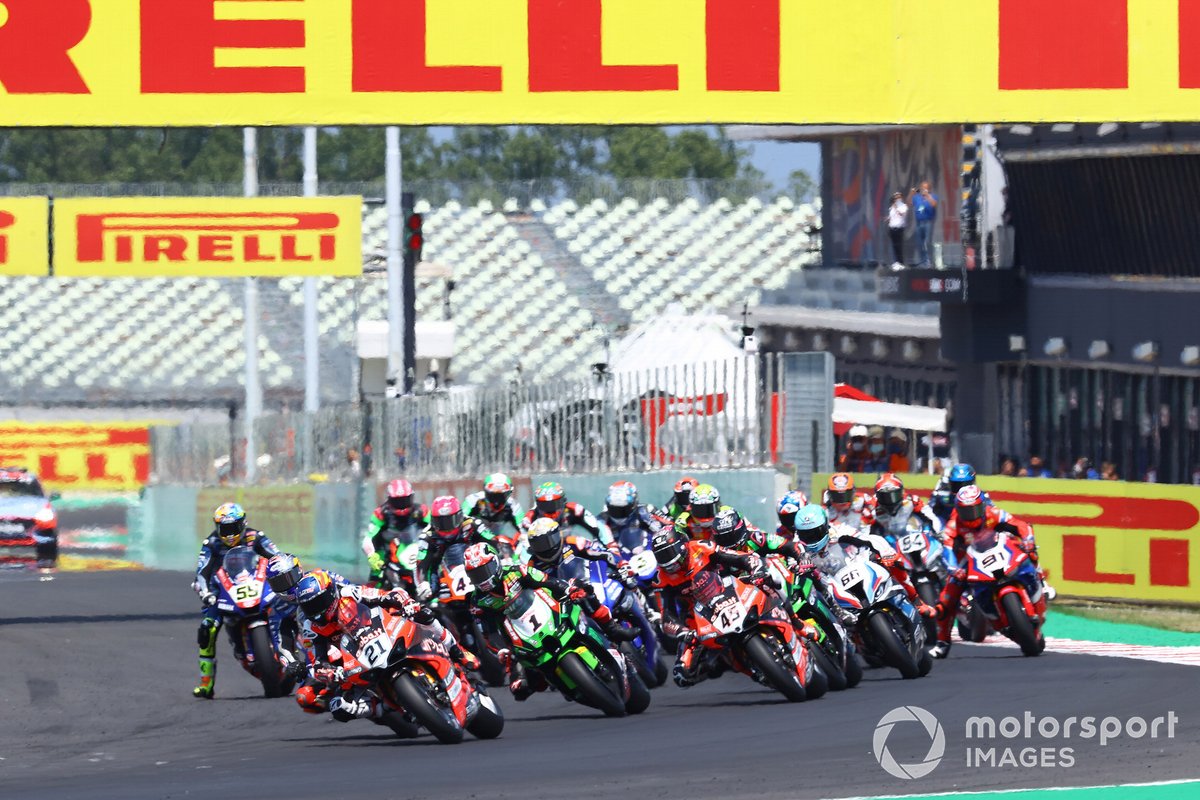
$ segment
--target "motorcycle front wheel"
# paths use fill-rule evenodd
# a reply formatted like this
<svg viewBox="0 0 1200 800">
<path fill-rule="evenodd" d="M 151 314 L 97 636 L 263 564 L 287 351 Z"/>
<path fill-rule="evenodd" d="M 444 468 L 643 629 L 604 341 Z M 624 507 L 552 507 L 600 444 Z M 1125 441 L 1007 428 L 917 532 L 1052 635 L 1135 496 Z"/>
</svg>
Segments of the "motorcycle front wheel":
<svg viewBox="0 0 1200 800">
<path fill-rule="evenodd" d="M 588 704 L 603 711 L 607 716 L 618 717 L 626 714 L 625 702 L 611 690 L 609 686 L 593 673 L 577 653 L 571 652 L 565 655 L 559 663 L 558 668 L 577 688 L 580 694 L 586 699 Z"/>
<path fill-rule="evenodd" d="M 1032 622 L 1027 615 L 1019 596 L 1013 592 L 1005 595 L 1000 601 L 1008 621 L 1007 635 L 1019 645 L 1024 655 L 1029 656 L 1036 656 L 1041 652 L 1036 631 Z"/>
<path fill-rule="evenodd" d="M 275 652 L 268 625 L 261 625 L 250 629 L 247 637 L 249 648 L 254 658 L 256 672 L 262 684 L 265 697 L 273 698 L 286 696 L 281 666 Z"/>
<path fill-rule="evenodd" d="M 897 669 L 905 679 L 914 679 L 920 676 L 920 669 L 900 636 L 897 632 L 889 615 L 885 612 L 880 611 L 872 614 L 867 621 L 870 637 L 887 664 Z"/>
<path fill-rule="evenodd" d="M 464 737 L 464 730 L 451 710 L 443 706 L 431 697 L 426 687 L 414 676 L 406 672 L 398 675 L 393 679 L 392 686 L 396 699 L 421 725 L 427 729 L 443 744 L 460 744 Z"/>
<path fill-rule="evenodd" d="M 795 674 L 784 665 L 776 656 L 777 647 L 773 647 L 760 635 L 754 635 L 745 642 L 744 648 L 747 659 L 754 664 L 772 686 L 791 702 L 802 702 L 807 699 L 807 693 Z"/>
</svg>

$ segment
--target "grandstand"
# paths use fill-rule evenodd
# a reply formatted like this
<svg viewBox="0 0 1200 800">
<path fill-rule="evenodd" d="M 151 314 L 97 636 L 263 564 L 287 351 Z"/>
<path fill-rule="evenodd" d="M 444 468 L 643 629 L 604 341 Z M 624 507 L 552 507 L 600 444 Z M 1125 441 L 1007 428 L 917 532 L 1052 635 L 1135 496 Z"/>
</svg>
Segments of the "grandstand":
<svg viewBox="0 0 1200 800">
<path fill-rule="evenodd" d="M 518 369 L 546 378 L 583 376 L 600 354 L 606 338 L 663 313 L 673 303 L 690 312 L 751 304 L 770 292 L 798 292 L 795 278 L 819 260 L 819 205 L 796 204 L 790 198 L 733 200 L 721 197 L 709 202 L 696 199 L 636 201 L 508 200 L 499 210 L 490 201 L 417 204 L 425 219 L 425 261 L 439 269 L 418 271 L 417 319 L 453 321 L 461 335 L 450 373 L 458 383 L 486 383 L 506 379 Z M 121 280 L 0 278 L 0 396 L 15 404 L 165 402 L 189 404 L 240 403 L 242 390 L 242 282 L 216 279 Z M 320 279 L 319 317 L 324 401 L 345 401 L 355 396 L 354 333 L 358 320 L 386 320 L 386 274 L 371 269 L 362 279 Z M 268 401 L 290 403 L 302 397 L 302 279 L 260 280 L 260 363 Z M 386 210 L 370 204 L 364 213 L 363 250 L 368 261 L 380 262 L 386 243 Z M 867 285 L 845 283 L 846 297 L 876 302 Z M 439 272 L 451 276 L 455 287 L 445 303 L 449 286 Z M 817 308 L 830 295 L 811 293 Z"/>
</svg>

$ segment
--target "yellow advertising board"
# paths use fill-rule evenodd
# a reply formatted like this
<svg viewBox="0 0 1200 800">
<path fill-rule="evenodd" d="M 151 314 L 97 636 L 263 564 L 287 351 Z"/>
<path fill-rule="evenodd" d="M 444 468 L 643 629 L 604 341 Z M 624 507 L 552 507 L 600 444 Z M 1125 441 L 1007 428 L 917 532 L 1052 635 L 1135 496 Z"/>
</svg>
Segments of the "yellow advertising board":
<svg viewBox="0 0 1200 800">
<path fill-rule="evenodd" d="M 11 276 L 45 276 L 49 274 L 48 239 L 49 202 L 47 198 L 0 198 L 0 277 Z"/>
<path fill-rule="evenodd" d="M 1086 481 L 980 476 L 979 484 L 999 507 L 1034 526 L 1042 563 L 1060 595 L 1182 603 L 1200 603 L 1200 487 L 1108 481 Z M 926 497 L 937 481 L 934 476 L 904 475 L 905 486 Z M 874 485 L 874 475 L 857 475 L 855 484 L 868 489 Z M 824 486 L 828 475 L 814 475 L 815 491 Z"/>
<path fill-rule="evenodd" d="M 360 197 L 323 197 L 315 198 L 87 198 L 56 200 L 54 270 L 57 277 L 119 277 L 354 276 L 362 273 L 361 238 L 362 201 Z"/>
<path fill-rule="evenodd" d="M 248 527 L 264 531 L 278 547 L 287 552 L 308 555 L 313 551 L 313 534 L 315 527 L 315 489 L 310 485 L 290 486 L 232 487 L 226 488 L 210 487 L 199 490 L 195 507 L 197 529 L 204 537 L 214 529 L 213 512 L 220 504 L 235 502 L 245 507 Z"/>
<path fill-rule="evenodd" d="M 360 124 L 652 123 L 919 123 L 1031 121 L 1200 120 L 1200 6 L 1190 0 L 918 0 L 847 2 L 779 0 L 197 0 L 5 0 L 0 9 L 0 127 Z"/>
<path fill-rule="evenodd" d="M 36 473 L 43 484 L 52 490 L 134 490 L 145 484 L 149 473 L 149 430 L 150 422 L 45 422 L 0 422 L 0 466 L 26 467 Z"/>
</svg>

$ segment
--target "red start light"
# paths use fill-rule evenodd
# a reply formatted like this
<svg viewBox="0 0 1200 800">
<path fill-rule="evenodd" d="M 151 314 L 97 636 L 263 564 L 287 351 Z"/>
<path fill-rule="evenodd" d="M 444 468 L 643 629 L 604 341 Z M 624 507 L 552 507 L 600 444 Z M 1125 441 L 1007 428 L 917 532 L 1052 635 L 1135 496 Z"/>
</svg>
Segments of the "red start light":
<svg viewBox="0 0 1200 800">
<path fill-rule="evenodd" d="M 408 218 L 407 225 L 410 230 L 420 230 L 423 222 L 421 214 L 413 214 Z"/>
<path fill-rule="evenodd" d="M 418 250 L 422 248 L 423 244 L 423 240 L 420 234 L 414 234 L 408 238 L 408 247 L 412 250 Z"/>
</svg>

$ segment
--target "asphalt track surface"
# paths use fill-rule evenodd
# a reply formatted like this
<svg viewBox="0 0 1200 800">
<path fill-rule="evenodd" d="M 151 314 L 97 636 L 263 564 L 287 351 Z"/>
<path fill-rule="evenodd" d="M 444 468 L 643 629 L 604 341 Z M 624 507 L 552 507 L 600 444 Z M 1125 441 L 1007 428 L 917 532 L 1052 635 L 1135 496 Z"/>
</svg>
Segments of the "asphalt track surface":
<svg viewBox="0 0 1200 800">
<path fill-rule="evenodd" d="M 343 724 L 302 714 L 291 699 L 263 700 L 254 681 L 235 664 L 223 635 L 219 653 L 218 700 L 194 701 L 196 604 L 185 574 L 163 572 L 61 573 L 48 580 L 21 573 L 0 574 L 0 798 L 155 798 L 256 796 L 298 798 L 524 798 L 611 797 L 698 798 L 823 798 L 988 789 L 1129 783 L 1198 777 L 1197 723 L 1200 717 L 1197 668 L 1091 656 L 1050 654 L 1027 660 L 1012 649 L 960 646 L 925 679 L 904 682 L 892 671 L 870 670 L 861 687 L 795 706 L 736 673 L 688 690 L 657 688 L 651 708 L 639 718 L 607 719 L 549 693 L 519 704 L 497 689 L 508 722 L 502 739 L 442 746 L 428 736 L 404 742 L 366 721 Z M 970 714 L 1021 715 L 1027 708 L 1042 716 L 1152 717 L 1173 711 L 1179 717 L 1174 739 L 1116 739 L 1102 748 L 1095 739 L 1049 743 L 1074 745 L 1074 768 L 965 767 L 965 721 Z M 930 776 L 909 782 L 892 778 L 879 767 L 872 753 L 873 731 L 884 712 L 911 703 L 937 714 L 946 731 L 946 758 Z M 921 760 L 930 743 L 915 723 L 904 723 L 887 742 L 901 762 Z M 997 744 L 1042 746 L 1048 742 L 1019 740 Z"/>
</svg>

